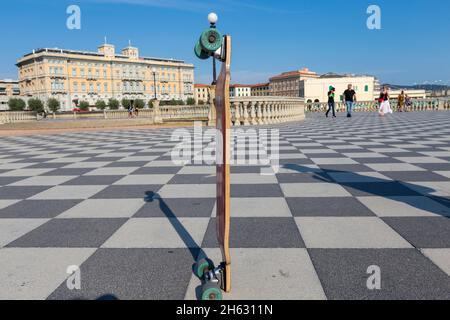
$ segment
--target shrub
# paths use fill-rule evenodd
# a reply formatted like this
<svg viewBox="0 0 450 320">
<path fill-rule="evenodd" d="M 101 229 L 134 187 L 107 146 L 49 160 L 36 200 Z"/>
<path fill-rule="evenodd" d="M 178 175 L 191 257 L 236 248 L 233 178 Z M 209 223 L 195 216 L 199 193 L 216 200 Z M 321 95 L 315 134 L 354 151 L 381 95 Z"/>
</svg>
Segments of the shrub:
<svg viewBox="0 0 450 320">
<path fill-rule="evenodd" d="M 95 105 L 96 108 L 100 110 L 102 110 L 106 109 L 107 105 L 106 104 L 103 100 L 98 100 Z"/>
<path fill-rule="evenodd" d="M 79 108 L 83 111 L 89 111 L 90 104 L 86 101 L 81 101 L 79 104 Z"/>
<path fill-rule="evenodd" d="M 193 98 L 188 98 L 187 101 L 187 105 L 195 105 L 195 99 Z"/>
<path fill-rule="evenodd" d="M 119 109 L 120 105 L 119 101 L 115 99 L 111 98 L 113 99 L 109 99 L 108 105 L 110 110 L 115 110 Z"/>
<path fill-rule="evenodd" d="M 22 111 L 26 108 L 26 104 L 25 101 L 19 98 L 10 98 L 8 102 L 9 109 L 12 111 Z"/>
<path fill-rule="evenodd" d="M 130 108 L 131 104 L 131 100 L 127 99 L 126 100 L 125 98 L 121 100 L 121 104 L 123 108 L 128 109 Z"/>
<path fill-rule="evenodd" d="M 53 98 L 51 98 L 47 101 L 47 105 L 48 109 L 55 113 L 60 109 L 60 103 L 57 99 Z"/>
<path fill-rule="evenodd" d="M 32 111 L 39 113 L 45 112 L 44 111 L 44 106 L 43 102 L 39 99 L 35 98 L 33 98 L 28 101 L 28 108 Z"/>
<path fill-rule="evenodd" d="M 145 106 L 145 102 L 143 100 L 139 99 L 138 99 L 134 101 L 134 107 L 138 109 L 143 109 Z"/>
</svg>

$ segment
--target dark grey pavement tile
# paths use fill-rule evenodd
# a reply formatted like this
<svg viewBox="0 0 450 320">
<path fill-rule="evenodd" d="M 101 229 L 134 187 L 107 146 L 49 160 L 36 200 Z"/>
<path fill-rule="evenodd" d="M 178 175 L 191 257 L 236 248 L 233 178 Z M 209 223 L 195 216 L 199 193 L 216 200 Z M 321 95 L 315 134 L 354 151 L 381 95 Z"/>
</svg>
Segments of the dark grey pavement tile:
<svg viewBox="0 0 450 320">
<path fill-rule="evenodd" d="M 340 183 L 344 188 L 354 196 L 418 196 L 419 194 L 415 191 L 403 185 L 399 182 L 371 182 L 369 183 Z"/>
<path fill-rule="evenodd" d="M 68 247 L 81 248 L 95 248 L 99 247 L 128 220 L 126 219 L 109 219 L 103 218 L 101 219 L 53 219 L 14 241 L 7 246 L 12 248 L 17 247 L 29 248 L 42 247 L 47 247 L 64 248 Z"/>
<path fill-rule="evenodd" d="M 369 216 L 376 216 L 373 212 L 356 199 L 349 197 L 325 197 L 320 198 L 285 198 L 293 215 L 297 217 L 356 217 L 360 216 L 364 217 Z"/>
<path fill-rule="evenodd" d="M 231 185 L 231 197 L 239 198 L 246 197 L 284 197 L 283 193 L 279 185 L 280 184 L 242 184 L 236 185 Z"/>
<path fill-rule="evenodd" d="M 230 247 L 235 248 L 306 248 L 295 222 L 294 218 L 232 218 L 230 230 Z M 209 224 L 203 241 L 202 248 L 215 248 L 219 247 L 216 232 L 216 219 L 212 218 Z"/>
<path fill-rule="evenodd" d="M 149 193 L 154 192 L 152 193 L 157 193 L 164 185 L 113 185 L 104 189 L 92 197 L 92 199 L 145 199 Z"/>
<path fill-rule="evenodd" d="M 130 174 L 132 175 L 138 175 L 157 174 L 176 174 L 184 167 L 178 166 L 180 167 L 146 167 L 140 168 L 135 171 Z"/>
<path fill-rule="evenodd" d="M 214 184 L 216 183 L 216 179 L 215 175 L 193 174 L 179 174 L 181 175 L 176 175 L 167 183 L 170 184 Z"/>
<path fill-rule="evenodd" d="M 99 249 L 85 262 L 80 267 L 82 278 L 82 290 L 69 290 L 65 282 L 60 285 L 47 299 L 51 300 L 88 300 L 107 299 L 130 300 L 182 300 L 185 296 L 189 281 L 192 276 L 192 267 L 196 259 L 188 249 Z"/>
<path fill-rule="evenodd" d="M 28 177 L 0 177 L 0 186 L 5 186 L 19 181 L 22 180 L 26 179 Z"/>
<path fill-rule="evenodd" d="M 446 217 L 387 217 L 382 219 L 386 223 L 404 238 L 417 248 L 450 248 L 450 218 Z"/>
<path fill-rule="evenodd" d="M 328 299 L 335 300 L 389 300 L 410 299 L 414 300 L 431 299 L 450 300 L 450 277 L 424 256 L 415 249 L 307 249 Z M 367 280 L 372 275 L 367 273 L 369 266 L 379 266 L 381 273 L 381 290 L 369 290 L 367 286 Z"/>
<path fill-rule="evenodd" d="M 323 172 L 319 172 L 315 173 L 288 173 L 276 174 L 277 179 L 279 183 L 316 183 L 333 182 L 333 181 L 330 176 Z"/>
<path fill-rule="evenodd" d="M 393 172 L 383 172 L 383 176 L 384 175 L 394 180 L 399 181 L 412 181 L 416 182 L 437 181 L 449 181 L 450 179 L 432 172 L 426 171 L 401 171 L 397 172 L 395 171 Z"/>
<path fill-rule="evenodd" d="M 198 198 L 190 198 L 182 199 L 170 198 L 172 199 L 153 200 L 155 201 L 147 202 L 134 216 L 134 218 L 161 217 L 175 218 L 176 217 L 211 217 L 215 203 L 215 199 L 208 198 L 204 199 Z"/>
<path fill-rule="evenodd" d="M 67 182 L 61 185 L 81 185 L 79 186 L 88 185 L 110 185 L 123 178 L 125 176 L 81 176 Z"/>
<path fill-rule="evenodd" d="M 6 200 L 7 199 L 26 199 L 44 191 L 52 187 L 50 186 L 5 186 L 0 188 L 0 199 Z"/>
<path fill-rule="evenodd" d="M 94 170 L 93 168 L 58 168 L 60 169 L 53 170 L 41 175 L 42 176 L 79 176 L 87 173 Z"/>
<path fill-rule="evenodd" d="M 7 218 L 20 219 L 38 218 L 49 219 L 53 218 L 57 216 L 81 202 L 80 200 L 25 200 L 0 210 L 0 219 Z"/>
</svg>

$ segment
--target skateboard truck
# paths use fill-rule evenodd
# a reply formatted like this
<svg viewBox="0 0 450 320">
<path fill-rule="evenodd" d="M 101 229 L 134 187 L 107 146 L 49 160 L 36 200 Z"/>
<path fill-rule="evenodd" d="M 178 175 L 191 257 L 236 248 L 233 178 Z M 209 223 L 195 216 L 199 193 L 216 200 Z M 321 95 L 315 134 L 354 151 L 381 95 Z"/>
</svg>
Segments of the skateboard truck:
<svg viewBox="0 0 450 320">
<path fill-rule="evenodd" d="M 211 260 L 205 259 L 201 259 L 197 264 L 196 269 L 196 273 L 199 278 L 203 281 L 202 288 L 202 300 L 222 300 L 222 290 L 226 291 L 225 290 L 225 264 L 221 263 L 218 267 L 214 267 L 214 265 Z"/>
</svg>

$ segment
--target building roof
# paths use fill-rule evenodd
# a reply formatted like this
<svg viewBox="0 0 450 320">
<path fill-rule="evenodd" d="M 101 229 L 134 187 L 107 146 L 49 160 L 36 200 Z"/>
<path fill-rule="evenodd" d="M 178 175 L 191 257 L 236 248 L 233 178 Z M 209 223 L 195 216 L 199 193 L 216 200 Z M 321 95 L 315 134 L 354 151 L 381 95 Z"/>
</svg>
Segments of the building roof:
<svg viewBox="0 0 450 320">
<path fill-rule="evenodd" d="M 18 84 L 19 82 L 18 80 L 8 79 L 0 79 L 0 83 L 5 83 Z"/>
<path fill-rule="evenodd" d="M 251 86 L 252 85 L 237 84 L 232 84 L 231 83 L 230 88 L 241 88 L 245 87 L 246 88 L 250 88 Z"/>
<path fill-rule="evenodd" d="M 304 68 L 300 70 L 298 70 L 285 72 L 270 78 L 270 81 L 281 79 L 289 78 L 294 77 L 307 76 L 314 77 L 318 77 L 317 73 L 309 70 L 308 68 Z"/>
<path fill-rule="evenodd" d="M 103 58 L 106 56 L 102 53 L 96 52 L 83 51 L 62 49 L 56 48 L 41 48 L 33 50 L 31 53 L 26 54 L 19 59 L 19 63 L 20 62 L 32 56 L 43 53 L 54 54 L 63 54 L 80 55 L 88 57 L 99 58 Z M 138 60 L 134 60 L 130 57 L 122 54 L 115 54 L 114 56 L 115 58 L 124 59 L 130 60 L 134 62 L 140 61 L 144 62 L 149 61 L 161 62 L 176 63 L 180 63 L 184 64 L 186 62 L 183 60 L 171 59 L 151 57 L 139 57 Z"/>
<path fill-rule="evenodd" d="M 250 85 L 251 88 L 263 87 L 268 86 L 271 84 L 269 83 L 260 83 L 256 84 Z"/>
<path fill-rule="evenodd" d="M 197 88 L 209 88 L 210 86 L 211 85 L 201 84 L 194 84 L 194 87 Z"/>
</svg>

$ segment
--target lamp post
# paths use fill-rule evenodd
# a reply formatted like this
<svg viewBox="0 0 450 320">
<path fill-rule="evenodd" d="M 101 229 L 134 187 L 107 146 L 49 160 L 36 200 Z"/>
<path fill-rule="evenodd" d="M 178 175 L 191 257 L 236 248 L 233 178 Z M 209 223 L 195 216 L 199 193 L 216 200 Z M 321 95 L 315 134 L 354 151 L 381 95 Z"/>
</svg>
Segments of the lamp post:
<svg viewBox="0 0 450 320">
<path fill-rule="evenodd" d="M 154 84 L 154 100 L 157 100 L 156 81 L 156 69 L 154 66 L 152 69 Z"/>
</svg>

